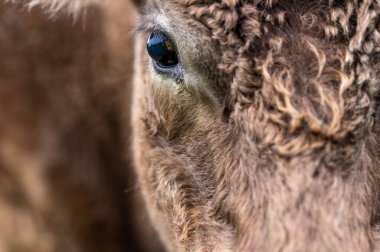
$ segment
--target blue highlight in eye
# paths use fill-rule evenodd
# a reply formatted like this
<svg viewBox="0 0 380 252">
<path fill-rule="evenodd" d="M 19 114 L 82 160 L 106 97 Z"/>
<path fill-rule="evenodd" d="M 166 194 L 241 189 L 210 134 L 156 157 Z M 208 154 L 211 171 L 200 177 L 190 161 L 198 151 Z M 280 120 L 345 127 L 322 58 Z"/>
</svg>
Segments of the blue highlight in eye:
<svg viewBox="0 0 380 252">
<path fill-rule="evenodd" d="M 174 66 L 178 64 L 179 63 L 176 50 L 171 41 L 165 34 L 161 33 L 152 33 L 147 42 L 147 50 L 150 56 L 155 62 L 158 65 L 163 68 L 169 68 Z"/>
<path fill-rule="evenodd" d="M 165 52 L 166 51 L 165 46 L 165 41 L 163 36 L 159 34 L 152 34 L 147 43 L 147 48 L 149 55 L 153 58 L 159 57 L 163 55 Z"/>
</svg>

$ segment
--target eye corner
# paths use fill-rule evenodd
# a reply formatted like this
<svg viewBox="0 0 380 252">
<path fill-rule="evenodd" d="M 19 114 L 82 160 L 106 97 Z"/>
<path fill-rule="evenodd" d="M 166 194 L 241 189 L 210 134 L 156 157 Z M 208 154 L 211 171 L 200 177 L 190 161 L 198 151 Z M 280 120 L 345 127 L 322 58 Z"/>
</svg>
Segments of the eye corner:
<svg viewBox="0 0 380 252">
<path fill-rule="evenodd" d="M 171 79 L 175 81 L 176 84 L 182 84 L 184 83 L 184 79 L 183 70 L 180 64 L 168 67 L 162 66 L 158 63 L 153 60 L 152 59 L 152 64 L 155 72 L 160 75 L 162 76 L 166 76 L 166 77 Z"/>
</svg>

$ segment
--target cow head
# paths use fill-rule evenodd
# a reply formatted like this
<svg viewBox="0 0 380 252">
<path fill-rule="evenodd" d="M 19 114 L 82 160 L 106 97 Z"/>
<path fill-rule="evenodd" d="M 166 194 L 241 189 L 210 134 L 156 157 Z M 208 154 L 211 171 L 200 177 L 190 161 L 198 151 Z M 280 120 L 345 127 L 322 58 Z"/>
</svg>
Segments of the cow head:
<svg viewBox="0 0 380 252">
<path fill-rule="evenodd" d="M 380 168 L 378 99 L 380 68 L 380 5 L 376 0 L 317 1 L 259 0 L 255 1 L 235 0 L 148 0 L 138 28 L 143 34 L 136 41 L 134 109 L 134 145 L 136 166 L 149 211 L 170 250 L 211 251 L 370 251 L 375 249 L 378 209 Z"/>
</svg>

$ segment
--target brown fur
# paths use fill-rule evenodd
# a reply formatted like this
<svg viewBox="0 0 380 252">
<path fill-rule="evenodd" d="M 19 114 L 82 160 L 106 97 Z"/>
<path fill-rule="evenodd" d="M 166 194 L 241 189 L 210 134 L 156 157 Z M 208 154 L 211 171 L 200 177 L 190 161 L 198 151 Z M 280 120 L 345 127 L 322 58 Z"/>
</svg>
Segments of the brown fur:
<svg viewBox="0 0 380 252">
<path fill-rule="evenodd" d="M 38 7 L 29 10 L 21 6 L 0 1 L 0 252 L 44 252 L 107 251 L 111 252 L 130 251 L 160 251 L 160 244 L 155 240 L 137 193 L 130 157 L 126 155 L 130 136 L 129 113 L 131 90 L 132 55 L 133 38 L 127 35 L 134 25 L 135 15 L 130 3 L 122 0 L 106 6 L 91 5 L 74 21 L 71 16 L 57 15 L 53 17 Z M 143 239 L 150 239 L 149 244 Z"/>
<path fill-rule="evenodd" d="M 180 57 L 184 76 L 180 81 L 156 73 L 150 65 L 149 70 L 141 66 L 142 58 L 149 59 L 144 49 L 137 49 L 134 114 L 134 150 L 140 181 L 152 216 L 169 250 L 202 251 L 376 251 L 378 242 L 379 190 L 380 176 L 378 95 L 379 91 L 380 7 L 377 1 L 366 0 L 362 1 L 242 1 L 228 0 L 218 1 L 184 0 L 172 1 L 150 0 L 140 26 L 142 30 L 164 29 L 172 36 Z"/>
<path fill-rule="evenodd" d="M 198 0 L 148 0 L 145 14 L 141 20 L 140 29 L 148 32 L 163 28 L 173 39 L 180 57 L 183 77 L 173 78 L 155 72 L 145 51 L 145 38 L 140 37 L 136 41 L 134 108 L 134 156 L 140 183 L 151 215 L 168 249 L 174 251 L 379 251 L 379 217 L 380 153 L 379 142 L 380 6 L 377 0 L 323 0 L 301 1 L 279 0 L 224 0 L 220 1 Z"/>
</svg>

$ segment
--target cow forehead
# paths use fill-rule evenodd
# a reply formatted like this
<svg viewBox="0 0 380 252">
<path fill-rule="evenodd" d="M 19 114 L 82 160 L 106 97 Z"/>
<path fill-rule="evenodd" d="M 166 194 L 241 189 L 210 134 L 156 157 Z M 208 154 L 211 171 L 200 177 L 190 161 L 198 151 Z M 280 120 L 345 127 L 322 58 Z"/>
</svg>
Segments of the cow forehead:
<svg viewBox="0 0 380 252">
<path fill-rule="evenodd" d="M 259 47 L 264 43 L 271 43 L 278 46 L 281 41 L 277 38 L 291 38 L 295 42 L 298 36 L 304 35 L 333 43 L 337 41 L 341 43 L 348 42 L 348 37 L 354 33 L 356 28 L 353 24 L 358 17 L 358 5 L 353 1 L 340 1 L 336 5 L 333 0 L 323 1 L 287 1 L 266 0 L 248 1 L 226 0 L 222 1 L 196 0 L 173 0 L 169 1 L 152 0 L 148 2 L 148 13 L 156 13 L 170 18 L 172 23 L 183 23 L 188 25 L 186 33 L 202 25 L 205 29 L 199 34 L 205 38 L 209 37 L 224 46 L 219 50 L 224 52 L 231 48 L 235 51 L 239 48 L 240 52 L 251 46 Z M 373 5 L 372 1 L 367 1 L 367 9 Z M 176 32 L 182 32 L 185 27 L 180 27 Z"/>
</svg>

